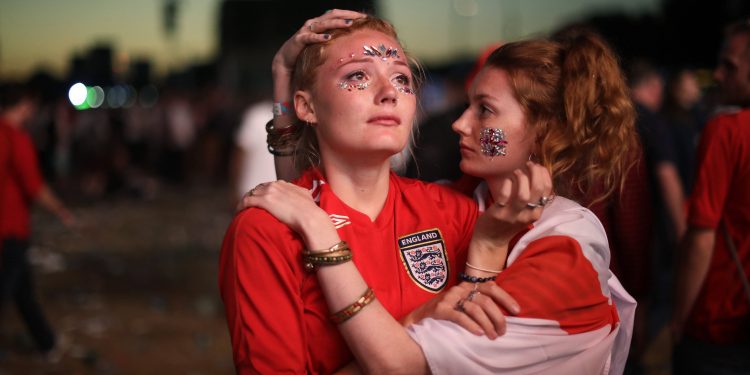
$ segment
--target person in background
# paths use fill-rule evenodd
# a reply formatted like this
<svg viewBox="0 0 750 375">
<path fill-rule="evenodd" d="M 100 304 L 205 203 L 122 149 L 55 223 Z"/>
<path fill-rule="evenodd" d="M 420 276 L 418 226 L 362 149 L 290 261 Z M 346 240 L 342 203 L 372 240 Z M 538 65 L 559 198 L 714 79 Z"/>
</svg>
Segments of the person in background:
<svg viewBox="0 0 750 375">
<path fill-rule="evenodd" d="M 74 217 L 61 201 L 44 181 L 37 160 L 36 151 L 30 137 L 24 130 L 25 123 L 34 115 L 36 102 L 33 93 L 23 85 L 11 84 L 2 89 L 0 104 L 0 143 L 3 147 L 0 151 L 0 313 L 5 313 L 5 306 L 10 300 L 15 303 L 39 351 L 51 355 L 56 344 L 56 337 L 43 313 L 34 293 L 32 269 L 29 263 L 28 254 L 31 230 L 30 225 L 30 211 L 33 204 L 37 203 L 57 216 L 64 225 L 71 227 L 74 223 Z"/>
<path fill-rule="evenodd" d="M 726 30 L 724 42 L 714 74 L 724 103 L 735 109 L 712 118 L 704 129 L 698 149 L 695 183 L 689 201 L 688 220 L 689 228 L 679 248 L 675 302 L 670 326 L 676 344 L 673 359 L 673 374 L 747 374 L 750 369 L 750 288 L 747 281 L 750 270 L 750 163 L 750 65 L 750 18 L 728 26 Z"/>
</svg>

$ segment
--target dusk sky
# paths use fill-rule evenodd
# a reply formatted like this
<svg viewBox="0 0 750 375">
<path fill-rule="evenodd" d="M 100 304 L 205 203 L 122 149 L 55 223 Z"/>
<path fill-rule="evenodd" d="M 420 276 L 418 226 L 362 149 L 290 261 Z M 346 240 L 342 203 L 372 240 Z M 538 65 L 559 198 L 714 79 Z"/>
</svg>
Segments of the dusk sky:
<svg viewBox="0 0 750 375">
<path fill-rule="evenodd" d="M 104 43 L 113 45 L 115 69 L 126 69 L 131 59 L 144 57 L 153 59 L 157 73 L 192 62 L 209 60 L 216 51 L 218 6 L 221 0 L 182 0 L 177 19 L 177 28 L 172 40 L 164 32 L 162 17 L 164 0 L 2 0 L 0 7 L 0 78 L 24 77 L 41 66 L 57 75 L 67 71 L 71 54 L 75 52 L 84 52 L 97 43 Z M 382 0 L 377 4 L 380 14 L 394 23 L 410 52 L 426 62 L 438 62 L 464 53 L 475 53 L 487 45 L 498 40 L 509 40 L 547 32 L 561 25 L 602 9 L 626 11 L 631 14 L 653 14 L 659 9 L 659 0 L 398 0 Z"/>
</svg>

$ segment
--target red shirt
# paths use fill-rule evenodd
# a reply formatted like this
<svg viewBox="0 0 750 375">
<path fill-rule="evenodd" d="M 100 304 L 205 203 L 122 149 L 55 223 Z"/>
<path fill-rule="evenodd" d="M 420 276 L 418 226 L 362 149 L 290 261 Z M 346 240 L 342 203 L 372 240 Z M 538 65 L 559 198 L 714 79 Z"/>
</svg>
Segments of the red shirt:
<svg viewBox="0 0 750 375">
<path fill-rule="evenodd" d="M 750 305 L 739 277 L 737 267 L 729 252 L 720 222 L 727 228 L 743 263 L 745 275 L 750 274 L 750 109 L 735 113 L 718 116 L 708 123 L 703 133 L 698 151 L 698 165 L 695 184 L 689 203 L 689 222 L 691 226 L 716 230 L 716 242 L 707 276 L 686 325 L 687 335 L 718 343 L 730 343 L 750 340 Z"/>
<path fill-rule="evenodd" d="M 305 246 L 298 236 L 263 209 L 249 209 L 238 214 L 226 233 L 220 260 L 219 282 L 227 316 L 236 368 L 239 373 L 331 373 L 353 359 L 343 339 L 328 318 L 330 314 L 314 273 L 305 272 L 300 255 Z M 337 228 L 341 238 L 349 243 L 358 269 L 379 300 L 394 318 L 399 319 L 449 286 L 454 285 L 465 261 L 466 251 L 477 215 L 477 206 L 473 201 L 445 187 L 391 175 L 388 195 L 382 211 L 374 221 L 340 201 L 317 172 L 308 171 L 296 184 L 310 189 Z"/>
<path fill-rule="evenodd" d="M 44 184 L 42 176 L 38 167 L 36 151 L 30 137 L 26 132 L 16 129 L 0 118 L 0 128 L 10 142 L 10 155 L 4 160 L 0 156 L 0 181 L 2 185 L 0 192 L 0 237 L 24 239 L 28 238 L 30 234 L 30 207 L 32 203 Z"/>
</svg>

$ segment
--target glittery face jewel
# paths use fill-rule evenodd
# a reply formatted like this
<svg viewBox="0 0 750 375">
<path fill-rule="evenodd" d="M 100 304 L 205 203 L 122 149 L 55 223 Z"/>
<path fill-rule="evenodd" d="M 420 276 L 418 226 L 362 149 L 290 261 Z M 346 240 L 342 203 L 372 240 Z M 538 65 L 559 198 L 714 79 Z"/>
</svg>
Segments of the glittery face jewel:
<svg viewBox="0 0 750 375">
<path fill-rule="evenodd" d="M 364 51 L 364 55 L 369 56 L 378 57 L 385 61 L 389 58 L 400 59 L 400 57 L 398 53 L 398 49 L 390 47 L 386 48 L 384 44 L 380 44 L 380 45 L 376 47 L 372 45 L 368 46 L 367 45 L 363 46 Z"/>
<path fill-rule="evenodd" d="M 393 86 L 397 89 L 396 90 L 404 94 L 413 95 L 414 93 L 413 89 L 407 86 L 403 86 L 395 85 Z"/>
<path fill-rule="evenodd" d="M 345 90 L 352 91 L 353 89 L 362 90 L 366 89 L 370 84 L 370 82 L 356 83 L 351 83 L 344 81 L 343 81 L 339 83 L 338 87 Z"/>
<path fill-rule="evenodd" d="M 479 139 L 482 153 L 488 157 L 505 156 L 506 154 L 506 147 L 508 143 L 505 138 L 504 130 L 495 128 L 483 128 Z"/>
</svg>

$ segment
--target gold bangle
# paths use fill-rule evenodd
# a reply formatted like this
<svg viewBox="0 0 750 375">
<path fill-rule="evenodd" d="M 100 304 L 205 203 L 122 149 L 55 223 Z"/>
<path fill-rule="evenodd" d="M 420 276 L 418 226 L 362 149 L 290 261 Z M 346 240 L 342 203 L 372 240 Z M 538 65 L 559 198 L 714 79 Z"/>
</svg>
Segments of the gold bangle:
<svg viewBox="0 0 750 375">
<path fill-rule="evenodd" d="M 308 251 L 303 251 L 302 258 L 305 269 L 309 271 L 314 271 L 317 266 L 328 266 L 341 264 L 352 260 L 352 252 L 345 241 L 342 241 L 324 250 Z"/>
<path fill-rule="evenodd" d="M 364 294 L 357 300 L 353 303 L 349 305 L 341 310 L 335 313 L 330 315 L 330 319 L 336 324 L 340 324 L 348 320 L 358 313 L 366 306 L 376 299 L 372 289 L 368 287 Z"/>
<path fill-rule="evenodd" d="M 345 241 L 341 241 L 326 249 L 320 250 L 311 250 L 303 251 L 303 255 L 308 255 L 321 254 L 330 253 L 342 250 L 349 250 L 348 244 Z"/>
</svg>

